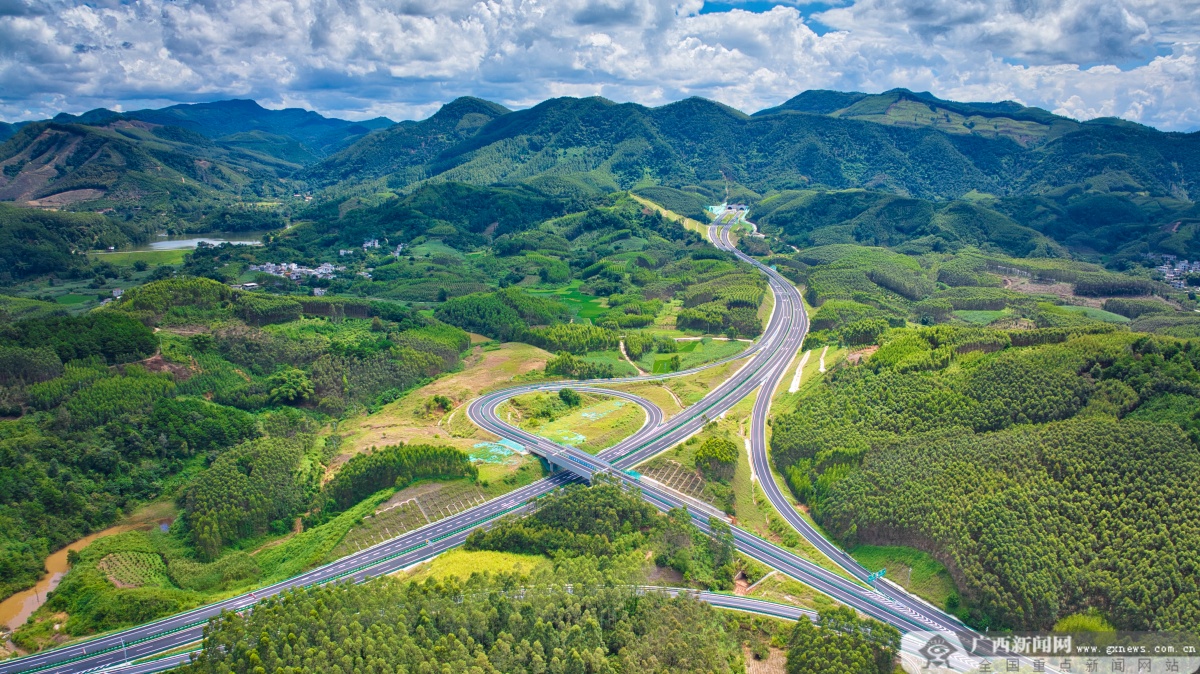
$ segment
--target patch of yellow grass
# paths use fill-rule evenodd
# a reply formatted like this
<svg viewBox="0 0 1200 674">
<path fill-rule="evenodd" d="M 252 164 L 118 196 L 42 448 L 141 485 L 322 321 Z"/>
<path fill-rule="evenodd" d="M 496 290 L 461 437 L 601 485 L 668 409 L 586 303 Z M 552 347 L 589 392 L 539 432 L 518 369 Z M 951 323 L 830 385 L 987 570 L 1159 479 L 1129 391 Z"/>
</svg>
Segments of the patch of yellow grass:
<svg viewBox="0 0 1200 674">
<path fill-rule="evenodd" d="M 702 236 L 707 236 L 707 224 L 703 223 L 691 218 L 683 216 L 665 208 L 643 197 L 631 193 L 630 196 L 636 201 L 646 207 L 657 211 L 662 215 L 672 221 L 681 222 L 685 228 L 698 233 Z"/>
<path fill-rule="evenodd" d="M 667 418 L 683 410 L 678 398 L 674 396 L 671 390 L 665 387 L 665 380 L 661 383 L 646 383 L 626 384 L 609 387 L 611 388 L 633 394 L 646 399 L 658 406 Z"/>
<path fill-rule="evenodd" d="M 468 452 L 477 442 L 497 440 L 495 436 L 476 427 L 467 419 L 463 405 L 483 392 L 511 384 L 515 378 L 533 371 L 542 369 L 551 355 L 546 351 L 521 343 L 507 343 L 495 348 L 475 348 L 460 371 L 443 377 L 402 397 L 374 414 L 344 420 L 338 432 L 345 437 L 342 460 L 373 446 L 386 446 L 401 442 L 445 444 Z M 450 414 L 435 407 L 426 410 L 426 404 L 436 395 L 448 396 L 455 404 Z"/>
<path fill-rule="evenodd" d="M 819 611 L 826 611 L 838 605 L 833 599 L 781 573 L 776 573 L 761 581 L 748 596 Z"/>
<path fill-rule="evenodd" d="M 584 404 L 565 415 L 554 420 L 536 419 L 523 419 L 520 424 L 522 428 L 553 441 L 578 447 L 584 451 L 595 454 L 618 443 L 641 428 L 647 419 L 644 411 L 635 403 L 614 397 L 590 394 L 584 394 Z M 532 400 L 548 394 L 534 393 L 517 397 L 521 399 Z M 520 410 L 515 406 L 509 406 L 505 411 L 511 410 L 516 415 Z"/>
<path fill-rule="evenodd" d="M 429 578 L 440 580 L 453 576 L 465 580 L 474 573 L 487 571 L 491 573 L 512 572 L 527 574 L 539 567 L 549 564 L 550 560 L 543 556 L 491 551 L 468 551 L 457 547 L 407 572 L 400 572 L 400 577 L 419 582 Z"/>
</svg>

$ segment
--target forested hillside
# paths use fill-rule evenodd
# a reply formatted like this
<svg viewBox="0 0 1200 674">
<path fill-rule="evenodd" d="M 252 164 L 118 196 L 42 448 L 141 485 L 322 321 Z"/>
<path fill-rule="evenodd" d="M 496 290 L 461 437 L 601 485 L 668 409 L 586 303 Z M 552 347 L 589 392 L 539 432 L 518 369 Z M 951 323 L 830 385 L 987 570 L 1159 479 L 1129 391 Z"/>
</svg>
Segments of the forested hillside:
<svg viewBox="0 0 1200 674">
<path fill-rule="evenodd" d="M 1084 124 L 1013 104 L 956 104 L 906 92 L 871 97 L 765 111 L 752 117 L 708 100 L 690 99 L 653 109 L 599 99 L 552 99 L 534 107 L 498 116 L 415 171 L 407 166 L 389 176 L 387 185 L 399 189 L 427 177 L 484 184 L 537 180 L 552 176 L 572 176 L 589 186 L 606 190 L 628 188 L 648 179 L 671 187 L 698 186 L 714 196 L 727 179 L 764 194 L 771 190 L 808 187 L 875 188 L 922 198 L 955 198 L 974 191 L 1002 195 L 1050 193 L 1070 185 L 1184 200 L 1200 166 L 1197 134 L 1167 134 L 1134 125 Z M 352 174 L 338 164 L 361 165 L 363 154 L 352 148 L 307 173 L 314 180 L 343 179 Z M 367 137 L 364 148 L 377 142 Z M 381 174 L 372 166 L 369 177 Z"/>
<path fill-rule="evenodd" d="M 290 530 L 291 518 L 311 507 L 321 466 L 332 458 L 323 443 L 313 443 L 310 436 L 322 419 L 389 400 L 432 376 L 456 368 L 469 340 L 463 332 L 390 303 L 373 302 L 269 300 L 204 279 L 180 278 L 153 283 L 128 293 L 106 309 L 76 317 L 52 315 L 19 319 L 0 328 L 0 411 L 9 419 L 0 421 L 0 563 L 6 596 L 40 578 L 44 556 L 89 532 L 101 529 L 137 504 L 188 485 L 181 493 L 188 527 L 200 559 L 215 559 L 225 545 L 275 529 Z M 259 466 L 248 483 L 239 471 L 247 465 Z M 183 335 L 170 329 L 182 323 L 191 327 Z M 168 328 L 156 334 L 147 325 Z M 358 489 L 356 501 L 370 495 Z M 272 509 L 256 510 L 265 501 Z"/>
<path fill-rule="evenodd" d="M 927 325 L 944 323 L 999 328 L 1112 328 L 1126 326 L 1134 330 L 1186 337 L 1200 336 L 1200 317 L 1192 310 L 1198 307 L 1193 287 L 1175 288 L 1157 279 L 1145 266 L 1120 274 L 1098 265 L 1057 257 L 1011 257 L 990 241 L 977 248 L 957 241 L 955 247 L 939 245 L 951 238 L 943 233 L 888 248 L 847 243 L 828 243 L 762 257 L 803 288 L 812 321 L 805 348 L 834 344 L 849 346 L 870 346 L 884 330 L 912 323 Z M 767 239 L 774 250 L 787 250 L 773 234 Z"/>
<path fill-rule="evenodd" d="M 339 214 L 330 207 L 321 207 L 321 217 L 314 223 L 295 226 L 260 248 L 224 246 L 197 250 L 184 271 L 226 281 L 237 279 L 251 263 L 293 261 L 312 266 L 325 262 L 347 267 L 332 280 L 310 279 L 307 283 L 339 293 L 438 304 L 435 313 L 440 320 L 495 339 L 523 341 L 557 352 L 615 351 L 622 334 L 632 330 L 673 328 L 679 331 L 753 337 L 762 332 L 757 310 L 765 295 L 762 277 L 684 228 L 623 194 L 574 198 L 560 198 L 526 187 L 484 188 L 457 183 L 424 186 L 405 197 Z M 257 280 L 273 289 L 288 287 L 262 274 Z M 359 246 L 363 240 L 380 242 L 380 248 L 345 249 L 341 246 Z M 563 323 L 591 323 L 588 327 Z"/>
<path fill-rule="evenodd" d="M 85 275 L 90 265 L 86 256 L 78 253 L 110 246 L 124 246 L 143 241 L 149 236 L 144 227 L 118 221 L 93 213 L 73 214 L 22 208 L 0 203 L 0 285 L 29 278 L 39 278 L 52 274 L 66 278 Z"/>
<path fill-rule="evenodd" d="M 1197 221 L 1189 191 L 1200 175 L 1200 135 L 1169 134 L 1136 125 L 1098 122 L 1084 124 L 1012 103 L 957 103 L 902 90 L 876 95 L 808 91 L 779 107 L 750 116 L 708 100 L 690 99 L 653 109 L 599 99 L 554 99 L 518 112 L 473 97 L 453 100 L 427 120 L 390 125 L 384 119 L 355 124 L 293 109 L 270 112 L 249 101 L 229 101 L 118 114 L 103 110 L 21 126 L 0 149 L 0 198 L 51 207 L 110 212 L 120 218 L 177 230 L 275 229 L 292 219 L 327 221 L 411 192 L 428 183 L 501 184 L 575 202 L 630 188 L 678 213 L 698 218 L 707 204 L 729 197 L 761 204 L 756 213 L 799 246 L 848 241 L 877 245 L 992 244 L 1010 255 L 1079 253 L 1113 258 L 1118 266 L 1134 264 L 1143 252 L 1199 257 Z M 811 223 L 801 213 L 810 202 L 833 213 Z M 292 195 L 321 189 L 311 204 Z M 836 192 L 849 189 L 874 190 L 866 196 Z"/>
<path fill-rule="evenodd" d="M 773 460 L 820 523 L 845 542 L 910 545 L 930 552 L 949 567 L 970 608 L 968 620 L 982 626 L 1040 630 L 1073 613 L 1095 609 L 1124 629 L 1196 629 L 1198 592 L 1188 567 L 1160 561 L 1199 555 L 1194 483 L 1200 472 L 1200 437 L 1197 430 L 1200 353 L 1192 342 L 1091 328 L 1003 331 L 941 327 L 885 330 L 876 340 L 881 347 L 860 365 L 837 368 L 792 411 L 773 420 Z"/>
<path fill-rule="evenodd" d="M 118 119 L 99 125 L 63 124 L 56 122 L 28 124 L 0 147 L 0 198 L 25 205 L 105 212 L 120 220 L 164 228 L 202 228 L 201 220 L 219 208 L 252 207 L 270 213 L 281 205 L 277 199 L 291 197 L 294 187 L 282 178 L 300 166 L 296 157 L 278 156 L 226 143 L 218 143 L 191 130 Z"/>
<path fill-rule="evenodd" d="M 467 579 L 452 577 L 418 583 L 384 577 L 359 586 L 339 585 L 298 590 L 269 601 L 244 617 L 231 613 L 210 627 L 202 654 L 184 672 L 254 672 L 256 667 L 293 671 L 434 671 L 437 666 L 484 672 L 738 672 L 773 648 L 787 648 L 788 671 L 810 674 L 882 674 L 892 672 L 900 636 L 892 629 L 843 610 L 824 611 L 815 626 L 805 619 L 793 626 L 769 619 L 715 609 L 694 599 L 640 591 L 650 567 L 642 550 L 648 545 L 658 548 L 658 563 L 686 567 L 685 578 L 689 583 L 710 583 L 714 551 L 732 560 L 729 542 L 705 537 L 675 514 L 664 517 L 637 497 L 610 483 L 587 488 L 575 487 L 546 499 L 536 515 L 473 534 L 470 546 L 553 554 L 554 561 L 529 574 L 474 572 Z M 289 635 L 283 641 L 265 635 L 269 632 Z"/>
<path fill-rule="evenodd" d="M 842 243 L 895 247 L 906 253 L 942 252 L 977 247 L 1014 257 L 1067 257 L 1073 252 L 1092 257 L 1103 255 L 1113 267 L 1124 268 L 1143 265 L 1146 253 L 1169 254 L 1185 259 L 1200 259 L 1200 212 L 1190 200 L 1152 196 L 1121 190 L 1066 189 L 1033 196 L 997 197 L 982 195 L 951 201 L 930 201 L 875 191 L 849 190 L 836 191 L 790 190 L 769 195 L 755 204 L 751 216 L 766 232 L 775 234 L 787 244 L 803 248 Z"/>
</svg>

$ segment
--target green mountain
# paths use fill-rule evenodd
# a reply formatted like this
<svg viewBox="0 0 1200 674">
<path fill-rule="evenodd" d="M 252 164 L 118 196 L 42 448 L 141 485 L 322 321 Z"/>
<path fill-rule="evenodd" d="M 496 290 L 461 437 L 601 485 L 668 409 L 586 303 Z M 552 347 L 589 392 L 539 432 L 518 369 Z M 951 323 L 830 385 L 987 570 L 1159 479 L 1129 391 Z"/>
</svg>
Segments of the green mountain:
<svg viewBox="0 0 1200 674">
<path fill-rule="evenodd" d="M 1005 197 L 971 194 L 960 200 L 930 201 L 870 190 L 785 190 L 765 197 L 752 208 L 751 216 L 765 232 L 775 234 L 792 246 L 803 247 L 848 243 L 893 247 L 912 254 L 958 250 L 969 245 L 1017 257 L 1061 257 L 1071 254 L 1087 256 L 1103 255 L 1116 266 L 1125 266 L 1143 258 L 1145 253 L 1166 253 L 1189 259 L 1200 259 L 1200 210 L 1192 202 L 1164 197 L 1152 197 L 1134 193 L 1073 187 L 1040 195 Z"/>
<path fill-rule="evenodd" d="M 140 121 L 163 126 L 174 126 L 193 131 L 211 139 L 224 139 L 241 134 L 256 134 L 269 137 L 283 137 L 301 145 L 314 157 L 322 157 L 341 148 L 373 131 L 391 126 L 395 123 L 384 117 L 358 122 L 325 117 L 315 112 L 297 108 L 271 110 L 261 107 L 256 101 L 236 99 L 197 104 L 182 104 L 160 109 L 147 109 L 120 113 L 105 109 L 96 109 L 78 116 L 62 113 L 54 117 L 55 122 L 99 125 L 110 122 L 115 118 Z"/>
<path fill-rule="evenodd" d="M 472 136 L 484 125 L 510 111 L 502 106 L 476 98 L 463 97 L 445 105 L 430 118 L 418 122 L 408 121 L 397 124 L 364 138 L 338 153 L 305 170 L 298 177 L 323 185 L 339 182 L 368 180 L 391 174 L 400 174 L 409 182 L 427 177 L 424 165 L 436 159 L 438 155 Z"/>
<path fill-rule="evenodd" d="M 354 124 L 301 110 L 266 110 L 252 101 L 226 101 L 123 113 L 101 110 L 21 126 L 0 148 L 0 198 L 38 206 L 101 211 L 177 229 L 205 229 L 224 219 L 212 215 L 228 208 L 268 208 L 273 222 L 294 215 L 311 219 L 377 205 L 430 183 L 524 186 L 540 195 L 578 201 L 630 189 L 696 218 L 707 204 L 727 199 L 755 204 L 754 215 L 795 246 L 849 242 L 937 250 L 976 246 L 1015 256 L 1079 254 L 1124 265 L 1148 252 L 1200 257 L 1199 219 L 1192 200 L 1200 179 L 1200 134 L 1167 133 L 1116 119 L 1082 123 L 1014 103 L 959 103 L 899 88 L 879 95 L 809 90 L 775 108 L 748 115 L 713 101 L 692 98 L 655 108 L 598 98 L 556 98 L 517 112 L 477 98 L 457 98 L 426 120 L 390 124 L 386 119 Z M 321 189 L 311 207 L 291 195 Z M 829 212 L 810 211 L 809 203 L 835 205 Z"/>
<path fill-rule="evenodd" d="M 806 91 L 778 106 L 760 111 L 755 116 L 792 112 L 829 116 L 841 119 L 850 119 L 911 128 L 932 128 L 947 134 L 1008 138 L 1026 146 L 1044 141 L 1078 129 L 1082 123 L 1036 108 L 1027 107 L 1012 101 L 962 103 L 940 99 L 927 92 L 914 92 L 900 88 L 877 95 L 819 90 Z"/>
<path fill-rule="evenodd" d="M 216 143 L 197 133 L 176 127 L 166 127 L 118 118 L 102 126 L 48 122 L 27 125 L 0 147 L 0 199 L 44 207 L 70 207 L 114 213 L 129 219 L 167 219 L 162 225 L 200 213 L 218 201 L 247 198 L 253 201 L 290 194 L 289 186 L 279 181 L 299 166 L 250 149 Z"/>
<path fill-rule="evenodd" d="M 615 103 L 599 98 L 550 100 L 528 109 L 500 115 L 457 143 L 440 132 L 427 133 L 423 164 L 413 151 L 394 169 L 395 155 L 368 151 L 378 141 L 372 136 L 305 172 L 305 177 L 316 184 L 351 183 L 360 171 L 372 178 L 387 175 L 387 186 L 401 190 L 422 179 L 453 180 L 485 184 L 567 176 L 608 191 L 655 183 L 675 187 L 699 186 L 719 192 L 729 180 L 759 193 L 790 188 L 869 188 L 929 199 L 955 198 L 973 191 L 1000 195 L 1039 194 L 1077 184 L 1187 200 L 1200 173 L 1200 134 L 1164 133 L 1138 125 L 1101 122 L 1083 124 L 1018 104 L 957 104 L 906 91 L 873 96 L 810 91 L 780 107 L 749 116 L 714 102 L 693 98 L 657 108 Z M 405 142 L 412 148 L 423 131 L 445 128 L 428 121 L 403 127 Z"/>
</svg>

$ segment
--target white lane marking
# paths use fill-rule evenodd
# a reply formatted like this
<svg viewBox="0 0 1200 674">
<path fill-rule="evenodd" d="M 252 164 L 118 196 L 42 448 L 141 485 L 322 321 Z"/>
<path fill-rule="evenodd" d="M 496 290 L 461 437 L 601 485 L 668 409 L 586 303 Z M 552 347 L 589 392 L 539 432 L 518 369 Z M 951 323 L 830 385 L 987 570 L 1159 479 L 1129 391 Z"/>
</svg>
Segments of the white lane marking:
<svg viewBox="0 0 1200 674">
<path fill-rule="evenodd" d="M 788 390 L 789 393 L 794 393 L 798 391 L 801 381 L 802 372 L 811 354 L 812 350 L 808 350 L 804 354 L 797 367 L 795 373 Z"/>
</svg>

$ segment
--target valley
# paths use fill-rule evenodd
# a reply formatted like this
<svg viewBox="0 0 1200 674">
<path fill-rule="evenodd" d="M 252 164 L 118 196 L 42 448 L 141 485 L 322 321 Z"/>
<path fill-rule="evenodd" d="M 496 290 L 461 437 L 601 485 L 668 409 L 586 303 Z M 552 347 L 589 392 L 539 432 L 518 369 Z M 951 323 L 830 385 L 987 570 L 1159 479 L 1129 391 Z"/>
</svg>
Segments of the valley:
<svg viewBox="0 0 1200 674">
<path fill-rule="evenodd" d="M 955 638 L 1086 625 L 1133 631 L 1191 631 L 1198 625 L 1194 568 L 1160 561 L 1196 557 L 1194 483 L 1200 472 L 1200 308 L 1196 296 L 1200 231 L 1191 194 L 1197 137 L 1103 122 L 1081 123 L 1024 106 L 958 103 L 900 90 L 873 95 L 813 91 L 753 116 L 698 98 L 653 108 L 594 99 L 554 99 L 521 111 L 460 98 L 423 121 L 362 127 L 234 102 L 117 114 L 104 111 L 23 126 L 1 146 L 0 237 L 11 243 L 0 279 L 0 551 L 3 597 L 22 598 L 51 563 L 64 574 L 48 601 L 7 634 L 17 654 L 0 671 L 80 672 L 150 658 L 129 671 L 225 671 L 259 661 L 303 671 L 346 666 L 324 630 L 339 629 L 395 644 L 411 638 L 356 616 L 384 596 L 406 598 L 390 619 L 417 628 L 421 607 L 477 613 L 476 594 L 541 612 L 576 590 L 599 612 L 644 602 L 683 621 L 670 638 L 633 648 L 626 632 L 652 634 L 659 622 L 632 609 L 624 626 L 575 624 L 591 641 L 578 660 L 635 669 L 663 659 L 735 672 L 760 662 L 800 661 L 819 646 L 860 648 L 889 672 L 914 661 L 931 633 Z M 532 667 L 535 638 L 518 627 L 502 657 L 493 630 L 462 636 L 446 630 L 409 650 L 452 649 L 458 658 Z M 150 503 L 176 512 L 169 527 L 93 537 Z M 306 637 L 305 649 L 256 636 L 271 619 Z M 840 624 L 873 635 L 858 645 L 829 640 Z M 974 672 L 979 663 L 959 653 L 949 668 Z M 237 105 L 250 111 L 250 129 L 227 115 Z M 346 609 L 306 619 L 317 603 Z"/>
</svg>

